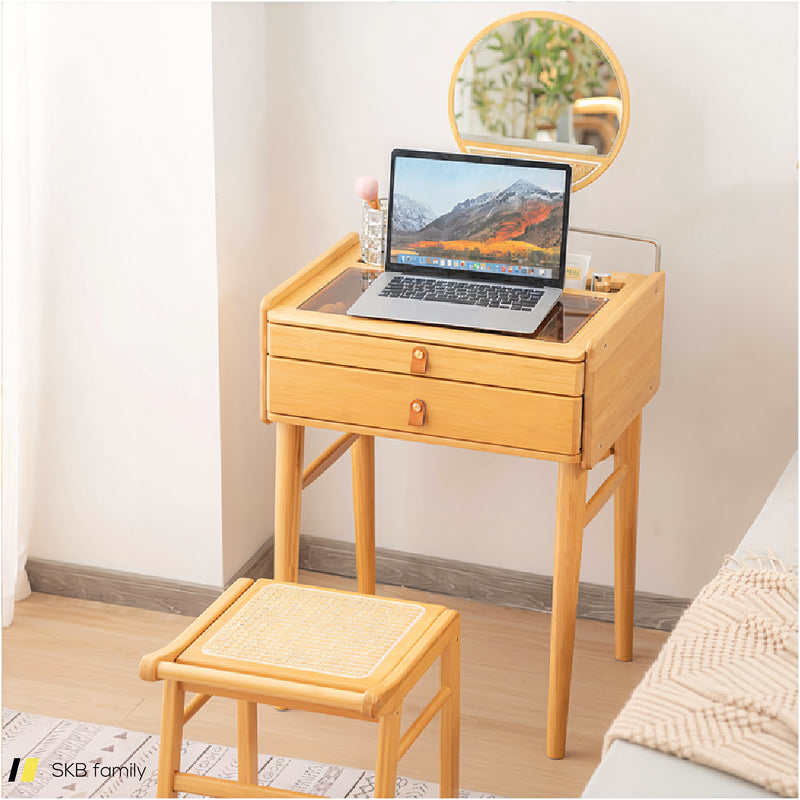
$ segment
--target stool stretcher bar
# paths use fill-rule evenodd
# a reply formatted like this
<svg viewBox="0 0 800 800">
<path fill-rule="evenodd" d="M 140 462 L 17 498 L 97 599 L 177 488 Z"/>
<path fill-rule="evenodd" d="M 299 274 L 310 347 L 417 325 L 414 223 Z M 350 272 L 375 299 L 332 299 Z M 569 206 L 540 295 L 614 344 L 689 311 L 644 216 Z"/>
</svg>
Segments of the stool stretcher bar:
<svg viewBox="0 0 800 800">
<path fill-rule="evenodd" d="M 252 784 L 247 784 L 236 781 L 178 772 L 174 776 L 174 791 L 207 796 L 239 798 L 262 797 L 308 798 L 317 796 L 308 794 Z"/>
<path fill-rule="evenodd" d="M 207 694 L 199 693 L 185 706 L 184 713 L 184 725 L 211 699 L 211 695 Z"/>
<path fill-rule="evenodd" d="M 224 692 L 231 696 L 238 696 L 250 698 L 258 697 L 261 703 L 261 698 L 306 704 L 354 712 L 361 715 L 363 693 L 318 686 L 305 686 L 289 681 L 182 664 L 164 663 L 159 665 L 158 674 L 160 678 L 182 682 L 188 690 L 190 685 L 215 690 L 215 695 Z"/>
<path fill-rule="evenodd" d="M 447 700 L 452 695 L 452 691 L 448 686 L 438 691 L 438 692 L 416 719 L 401 738 L 399 744 L 399 752 L 398 759 L 402 758 L 408 750 L 442 707 Z"/>
</svg>

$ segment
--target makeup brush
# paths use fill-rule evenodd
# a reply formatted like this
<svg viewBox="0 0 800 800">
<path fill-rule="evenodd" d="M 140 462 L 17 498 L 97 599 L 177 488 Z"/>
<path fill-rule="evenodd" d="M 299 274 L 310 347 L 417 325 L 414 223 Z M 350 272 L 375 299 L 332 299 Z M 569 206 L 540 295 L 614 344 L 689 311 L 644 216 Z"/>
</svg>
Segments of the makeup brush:
<svg viewBox="0 0 800 800">
<path fill-rule="evenodd" d="M 378 183 L 375 178 L 367 176 L 362 176 L 355 181 L 355 190 L 356 194 L 369 204 L 371 208 L 378 210 L 380 207 L 378 199 Z"/>
</svg>

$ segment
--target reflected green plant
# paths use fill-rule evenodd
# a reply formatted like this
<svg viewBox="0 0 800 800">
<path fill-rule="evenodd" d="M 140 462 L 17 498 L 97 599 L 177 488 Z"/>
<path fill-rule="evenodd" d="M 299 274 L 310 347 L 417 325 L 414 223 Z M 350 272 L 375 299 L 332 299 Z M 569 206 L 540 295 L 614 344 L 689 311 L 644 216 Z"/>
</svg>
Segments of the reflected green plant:
<svg viewBox="0 0 800 800">
<path fill-rule="evenodd" d="M 497 135 L 534 139 L 542 122 L 553 127 L 577 97 L 588 96 L 602 88 L 611 68 L 602 52 L 592 40 L 579 30 L 555 20 L 543 19 L 521 19 L 512 21 L 494 30 L 480 41 L 469 54 L 472 77 L 468 79 L 459 75 L 457 81 L 468 98 L 466 109 L 476 111 L 486 132 Z"/>
</svg>

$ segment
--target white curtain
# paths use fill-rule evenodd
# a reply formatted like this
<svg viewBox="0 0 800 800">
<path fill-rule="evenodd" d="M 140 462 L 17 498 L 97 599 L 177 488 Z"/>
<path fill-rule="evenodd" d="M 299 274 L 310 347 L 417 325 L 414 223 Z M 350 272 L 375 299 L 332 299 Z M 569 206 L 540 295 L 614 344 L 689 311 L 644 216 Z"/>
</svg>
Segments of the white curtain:
<svg viewBox="0 0 800 800">
<path fill-rule="evenodd" d="M 31 301 L 34 278 L 31 267 L 29 137 L 27 47 L 27 9 L 25 3 L 4 3 L 2 7 L 2 282 L 2 478 L 2 619 L 4 627 L 12 623 L 15 602 L 31 594 L 25 569 L 32 505 L 31 462 L 35 405 L 34 390 L 36 312 Z"/>
</svg>

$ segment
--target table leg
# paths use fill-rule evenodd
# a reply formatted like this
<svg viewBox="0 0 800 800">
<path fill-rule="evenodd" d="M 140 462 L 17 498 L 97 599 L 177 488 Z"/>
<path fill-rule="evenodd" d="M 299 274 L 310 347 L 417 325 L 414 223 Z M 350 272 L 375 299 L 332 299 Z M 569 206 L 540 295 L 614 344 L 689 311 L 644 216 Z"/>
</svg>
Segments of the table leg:
<svg viewBox="0 0 800 800">
<path fill-rule="evenodd" d="M 274 573 L 275 580 L 281 581 L 296 582 L 298 578 L 299 558 L 299 540 L 302 486 L 304 439 L 304 427 L 278 422 L 276 434 L 276 485 L 275 508 Z"/>
<path fill-rule="evenodd" d="M 614 592 L 615 616 L 615 653 L 617 660 L 632 661 L 634 596 L 635 592 L 635 578 L 640 449 L 641 431 L 641 414 L 626 429 L 614 446 L 614 464 L 615 470 L 625 464 L 628 468 L 627 475 L 620 485 L 614 499 L 614 561 L 615 569 Z"/>
<path fill-rule="evenodd" d="M 367 594 L 375 594 L 375 473 L 374 436 L 360 435 L 351 447 L 353 498 L 355 529 L 356 559 L 359 592 Z"/>
<path fill-rule="evenodd" d="M 566 736 L 579 583 L 588 471 L 578 463 L 560 463 L 559 467 L 555 540 L 550 655 L 546 754 L 551 758 L 563 758 L 565 751 Z"/>
</svg>

